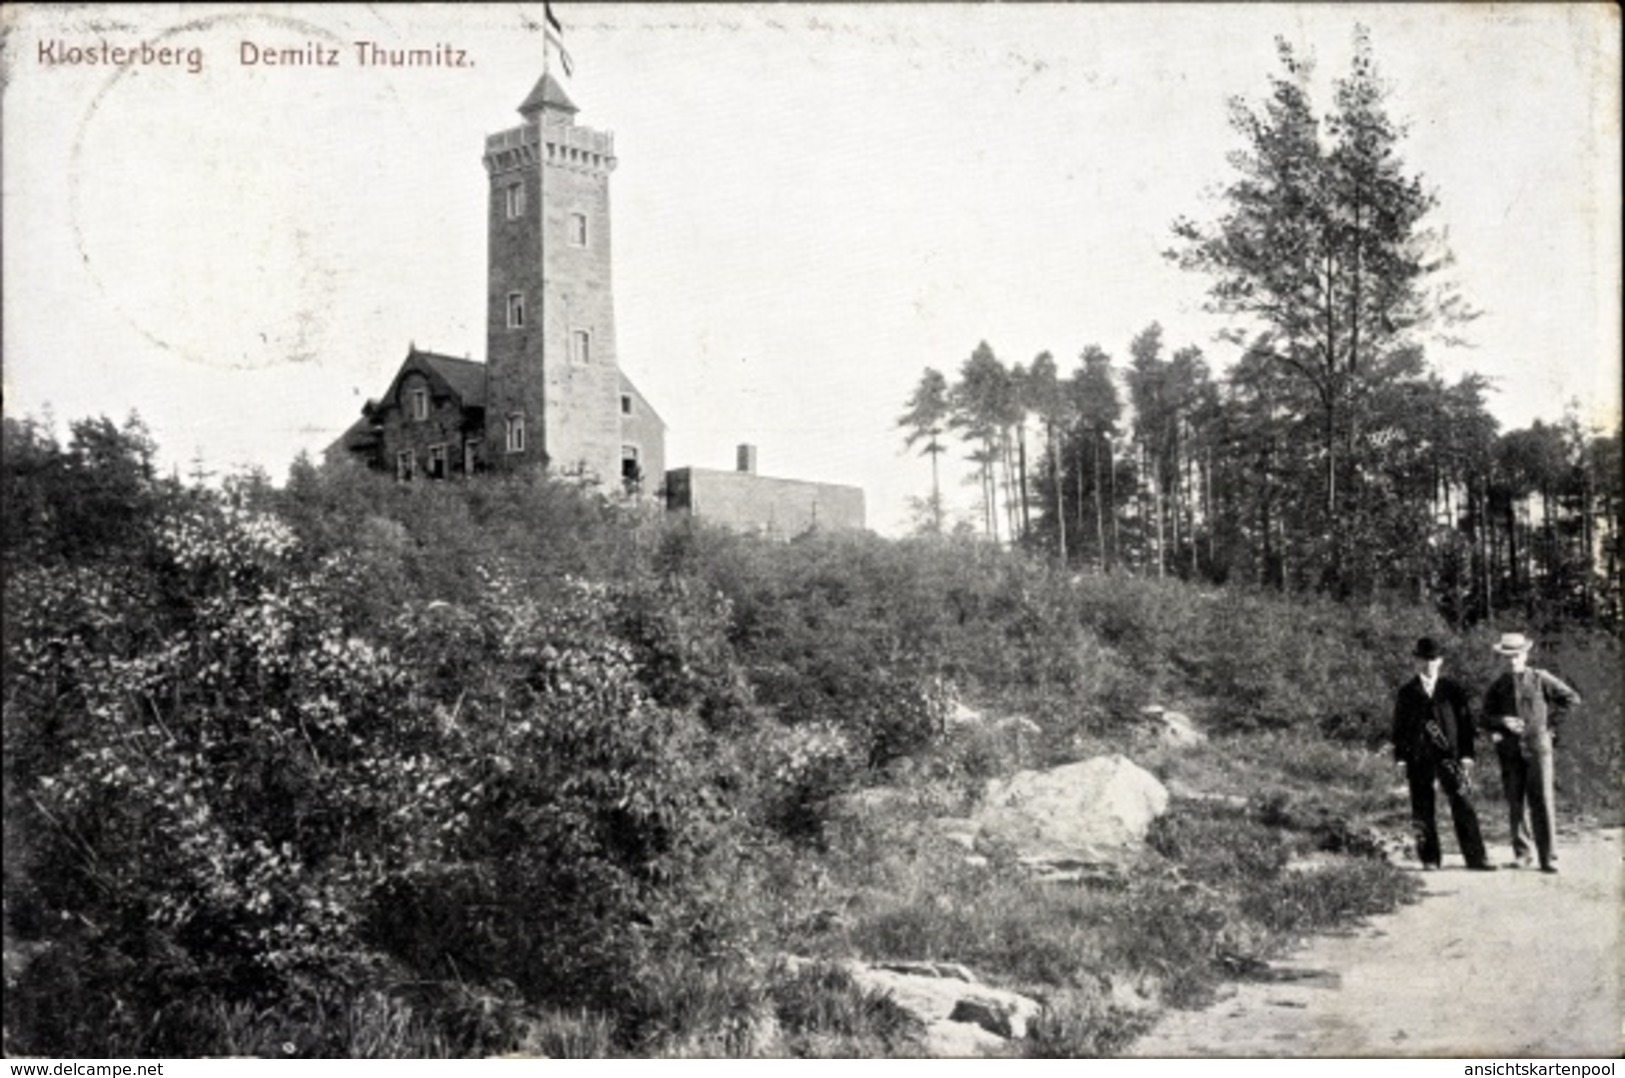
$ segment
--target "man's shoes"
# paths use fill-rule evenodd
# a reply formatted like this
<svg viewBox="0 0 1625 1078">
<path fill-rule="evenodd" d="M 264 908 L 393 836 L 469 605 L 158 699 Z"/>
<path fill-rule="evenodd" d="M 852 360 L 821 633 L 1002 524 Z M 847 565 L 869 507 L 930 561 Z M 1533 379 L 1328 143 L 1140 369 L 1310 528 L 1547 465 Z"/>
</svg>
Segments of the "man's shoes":
<svg viewBox="0 0 1625 1078">
<path fill-rule="evenodd" d="M 1440 863 L 1430 862 L 1423 862 L 1422 867 L 1422 871 L 1427 872 L 1438 871 L 1441 867 Z"/>
<path fill-rule="evenodd" d="M 1547 874 L 1558 874 L 1559 870 L 1555 865 L 1547 864 L 1540 867 L 1540 872 Z"/>
<path fill-rule="evenodd" d="M 1468 871 L 1489 872 L 1497 871 L 1497 866 L 1486 862 L 1481 863 L 1471 864 L 1467 866 Z"/>
</svg>

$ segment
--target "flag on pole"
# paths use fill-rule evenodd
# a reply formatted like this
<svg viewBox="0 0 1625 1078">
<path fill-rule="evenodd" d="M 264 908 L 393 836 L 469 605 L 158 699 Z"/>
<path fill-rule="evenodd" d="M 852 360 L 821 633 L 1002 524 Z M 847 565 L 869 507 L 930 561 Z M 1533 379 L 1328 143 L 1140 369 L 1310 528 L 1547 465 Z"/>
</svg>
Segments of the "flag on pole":
<svg viewBox="0 0 1625 1078">
<path fill-rule="evenodd" d="M 573 62 L 563 43 L 562 36 L 562 27 L 552 11 L 550 3 L 544 0 L 544 64 L 546 47 L 549 43 L 557 48 L 562 68 L 567 76 L 573 76 Z"/>
</svg>

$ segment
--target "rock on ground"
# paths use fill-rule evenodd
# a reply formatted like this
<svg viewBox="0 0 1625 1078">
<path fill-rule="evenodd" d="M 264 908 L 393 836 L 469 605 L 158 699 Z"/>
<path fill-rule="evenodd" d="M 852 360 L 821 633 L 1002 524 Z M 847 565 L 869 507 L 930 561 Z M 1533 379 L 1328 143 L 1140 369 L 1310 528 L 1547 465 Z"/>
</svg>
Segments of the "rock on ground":
<svg viewBox="0 0 1625 1078">
<path fill-rule="evenodd" d="M 981 809 L 975 816 L 979 843 L 1009 845 L 1025 863 L 1118 863 L 1140 852 L 1151 823 L 1168 808 L 1168 792 L 1154 776 L 1121 755 L 1110 755 L 1043 771 L 1022 771 L 1005 780 L 989 781 Z"/>
<path fill-rule="evenodd" d="M 1026 1037 L 1030 1022 L 1038 1016 L 1042 1006 L 1030 997 L 982 983 L 974 972 L 960 964 L 923 961 L 860 962 L 850 960 L 841 964 L 861 989 L 888 994 L 897 1005 L 920 1021 L 925 1031 L 921 1046 L 924 1055 L 937 1058 L 975 1057 L 1006 1049 L 1010 1040 Z M 807 960 L 786 957 L 792 967 Z"/>
<path fill-rule="evenodd" d="M 1177 711 L 1169 710 L 1158 705 L 1147 705 L 1140 712 L 1150 723 L 1159 742 L 1170 748 L 1191 748 L 1205 743 L 1208 737 L 1189 716 Z"/>
</svg>

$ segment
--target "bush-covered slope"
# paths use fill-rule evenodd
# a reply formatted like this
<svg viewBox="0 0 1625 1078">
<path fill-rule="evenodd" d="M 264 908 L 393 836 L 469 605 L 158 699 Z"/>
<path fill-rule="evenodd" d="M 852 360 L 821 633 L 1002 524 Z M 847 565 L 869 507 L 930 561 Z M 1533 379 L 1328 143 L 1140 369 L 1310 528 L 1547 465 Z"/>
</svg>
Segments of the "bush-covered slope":
<svg viewBox="0 0 1625 1078">
<path fill-rule="evenodd" d="M 714 532 L 537 478 L 401 486 L 364 473 L 297 466 L 284 489 L 242 477 L 213 493 L 155 479 L 140 431 L 89 425 L 65 448 L 38 429 L 7 422 L 6 488 L 5 577 L 6 1049 L 27 1054 L 908 1054 L 907 1022 L 834 972 L 790 972 L 777 956 L 953 959 L 1045 1000 L 1049 1011 L 1025 1050 L 1056 1055 L 1112 1052 L 1134 1024 L 1111 985 L 1136 984 L 1153 1003 L 1186 1005 L 1300 932 L 1390 906 L 1408 893 L 1404 879 L 1376 857 L 1367 828 L 1405 819 L 1381 746 L 1389 703 L 1415 635 L 1432 633 L 1481 658 L 1483 638 L 1458 641 L 1427 611 L 1194 589 L 1124 577 L 1068 577 L 1040 561 L 980 544 L 816 535 L 783 545 Z M 970 863 L 928 823 L 973 801 L 984 777 L 1124 750 L 1168 779 L 1233 800 L 1176 802 L 1140 871 L 1107 890 L 1038 885 L 1007 865 Z M 1619 699 L 1615 642 L 1569 633 L 1552 654 L 1595 702 L 1569 729 L 1564 797 L 1617 810 Z M 1137 713 L 1153 701 L 1191 712 L 1215 737 L 1206 747 L 1173 754 L 1144 739 Z M 1030 739 L 946 722 L 955 699 L 1035 725 Z M 841 794 L 880 783 L 894 788 L 888 812 L 855 814 Z M 1343 859 L 1307 877 L 1288 865 L 1313 850 Z"/>
</svg>

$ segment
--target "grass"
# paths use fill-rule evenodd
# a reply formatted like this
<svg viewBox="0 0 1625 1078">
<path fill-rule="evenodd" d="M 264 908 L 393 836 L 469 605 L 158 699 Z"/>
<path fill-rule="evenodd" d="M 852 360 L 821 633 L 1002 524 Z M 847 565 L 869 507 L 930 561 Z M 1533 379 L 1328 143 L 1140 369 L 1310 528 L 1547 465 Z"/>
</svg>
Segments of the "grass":
<svg viewBox="0 0 1625 1078">
<path fill-rule="evenodd" d="M 787 1056 L 822 1058 L 862 1058 L 910 1055 L 923 1029 L 919 1020 L 899 1006 L 888 993 L 860 987 L 846 969 L 829 962 L 813 962 L 792 971 L 780 966 L 770 989 L 781 1040 L 779 1045 Z"/>
<path fill-rule="evenodd" d="M 1394 815 L 1388 770 L 1361 748 L 1323 744 L 1312 735 L 1281 734 L 1257 743 L 1241 738 L 1163 762 L 1186 778 L 1238 789 L 1268 774 L 1273 792 L 1238 807 L 1218 802 L 1180 802 L 1153 828 L 1148 855 L 1131 873 L 1087 885 L 1039 884 L 1011 865 L 966 863 L 963 849 L 937 837 L 926 818 L 897 813 L 845 819 L 830 829 L 813 901 L 841 915 L 798 925 L 792 945 L 803 953 L 963 963 L 991 983 L 1044 1000 L 1044 1015 L 1017 1050 L 1032 1055 L 1106 1056 L 1119 1052 L 1147 1025 L 1156 1006 L 1189 1007 L 1207 1004 L 1238 964 L 1276 958 L 1307 934 L 1390 910 L 1417 894 L 1415 880 L 1347 837 Z M 1325 862 L 1314 871 L 1293 871 L 1293 862 L 1313 852 Z M 1127 1005 L 1143 994 L 1146 1007 Z"/>
<path fill-rule="evenodd" d="M 1040 998 L 1045 1010 L 1015 1053 L 1074 1056 L 1116 1055 L 1160 1007 L 1197 1007 L 1234 971 L 1279 955 L 1303 935 L 1390 909 L 1415 894 L 1414 882 L 1378 857 L 1385 835 L 1407 833 L 1408 801 L 1380 737 L 1415 635 L 1446 632 L 1423 608 L 1365 607 L 1118 577 L 1079 577 L 981 546 L 825 536 L 773 545 L 651 523 L 605 528 L 603 513 L 554 493 L 534 500 L 519 483 L 469 488 L 406 491 L 334 476 L 331 503 L 292 504 L 312 557 L 388 519 L 390 541 L 361 543 L 363 583 L 335 609 L 461 593 L 471 567 L 496 554 L 541 595 L 560 572 L 631 583 L 612 650 L 628 644 L 644 692 L 675 711 L 693 711 L 738 759 L 692 790 L 696 805 L 715 799 L 739 825 L 714 832 L 725 853 L 697 868 L 691 909 L 665 899 L 615 907 L 664 918 L 671 946 L 584 996 L 605 1010 L 548 1010 L 487 970 L 465 973 L 481 985 L 421 983 L 446 974 L 403 946 L 388 974 L 297 1003 L 161 1002 L 113 1031 L 82 1015 L 111 1013 L 118 977 L 81 987 L 83 962 L 63 946 L 58 921 L 20 926 L 25 874 L 7 861 L 8 958 L 19 926 L 49 948 L 20 992 L 8 964 L 6 1031 L 35 1030 L 24 1048 L 89 1045 L 106 1054 L 140 1054 L 162 1040 L 181 1054 L 424 1056 L 896 1056 L 918 1051 L 916 1026 L 889 998 L 860 990 L 836 960 L 916 959 L 964 963 L 993 984 Z M 1146 856 L 1122 875 L 1079 885 L 1039 884 L 1007 856 L 975 865 L 931 821 L 971 810 L 987 779 L 1119 751 L 1186 793 L 1154 828 Z M 1542 663 L 1577 684 L 1590 703 L 1571 723 L 1560 759 L 1560 812 L 1620 816 L 1619 643 L 1580 636 L 1553 640 Z M 1148 702 L 1186 710 L 1213 736 L 1203 747 L 1177 751 L 1157 746 L 1135 717 Z M 652 927 L 617 913 L 562 948 L 611 947 Z M 942 732 L 931 702 L 946 688 L 987 712 L 988 721 Z M 1464 678 L 1485 683 L 1483 632 L 1458 641 Z M 1479 802 L 1491 836 L 1505 827 L 1492 763 Z M 534 533 L 548 537 L 545 549 L 490 538 Z M 784 953 L 811 957 L 811 965 L 776 962 Z M 884 797 L 850 787 L 886 782 Z M 438 934 L 457 923 L 426 918 Z"/>
</svg>

